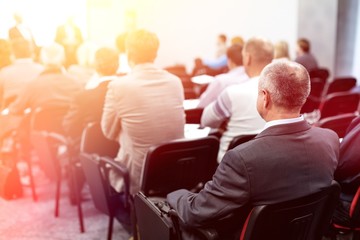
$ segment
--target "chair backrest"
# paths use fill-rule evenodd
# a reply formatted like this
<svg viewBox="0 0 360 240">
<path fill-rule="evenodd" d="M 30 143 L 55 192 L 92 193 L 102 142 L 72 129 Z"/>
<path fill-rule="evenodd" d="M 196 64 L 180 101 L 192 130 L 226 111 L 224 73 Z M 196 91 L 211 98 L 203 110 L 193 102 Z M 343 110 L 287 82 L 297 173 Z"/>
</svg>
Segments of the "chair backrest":
<svg viewBox="0 0 360 240">
<path fill-rule="evenodd" d="M 355 113 L 346 113 L 348 114 L 343 114 L 335 116 L 324 118 L 322 119 L 317 123 L 315 125 L 322 128 L 326 128 L 331 129 L 337 133 L 339 137 L 339 138 L 343 138 L 345 136 L 347 129 L 352 121 L 359 114 Z"/>
<path fill-rule="evenodd" d="M 168 193 L 181 188 L 190 189 L 197 188 L 199 184 L 203 184 L 211 179 L 217 167 L 217 157 L 219 146 L 219 140 L 215 137 L 212 136 L 198 139 L 182 139 L 169 142 L 150 148 L 146 157 L 143 170 L 141 185 L 141 191 L 147 196 L 160 196 L 164 197 Z"/>
<path fill-rule="evenodd" d="M 62 134 L 64 133 L 63 127 L 62 125 L 63 119 L 67 112 L 69 108 L 66 106 L 60 106 L 56 107 L 54 106 L 50 108 L 40 108 L 42 107 L 36 108 L 32 113 L 31 111 L 31 116 L 30 125 L 31 131 L 42 131 L 42 130 L 50 132 L 54 132 Z"/>
<path fill-rule="evenodd" d="M 309 72 L 310 78 L 320 78 L 324 80 L 324 82 L 327 82 L 327 80 L 329 76 L 329 70 L 325 68 L 320 68 L 312 70 Z"/>
<path fill-rule="evenodd" d="M 310 84 L 311 82 L 311 87 L 310 96 L 317 98 L 321 98 L 323 94 L 324 88 L 326 83 L 327 82 L 323 80 L 325 79 L 319 78 L 311 78 Z"/>
<path fill-rule="evenodd" d="M 108 139 L 105 137 L 101 129 L 100 123 L 96 123 L 94 122 L 88 124 L 83 131 L 81 139 L 80 147 L 80 151 L 83 152 L 93 154 L 97 154 L 101 156 L 116 157 L 117 154 L 120 146 L 118 142 Z"/>
<path fill-rule="evenodd" d="M 325 95 L 331 94 L 331 93 L 348 91 L 352 89 L 352 88 L 356 86 L 356 78 L 352 77 L 342 77 L 340 78 L 336 78 L 331 82 L 327 86 Z"/>
<path fill-rule="evenodd" d="M 201 117 L 203 112 L 203 108 L 195 108 L 193 109 L 186 109 L 185 111 L 186 119 L 186 123 L 189 124 L 200 124 L 201 122 Z"/>
<path fill-rule="evenodd" d="M 320 110 L 321 115 L 321 119 L 327 117 L 334 116 L 346 113 L 352 113 L 356 111 L 357 111 L 359 103 L 360 96 L 358 93 L 344 92 L 334 93 L 327 95 L 325 99 L 322 102 L 319 108 Z"/>
<path fill-rule="evenodd" d="M 228 150 L 230 150 L 241 144 L 251 140 L 258 134 L 254 134 L 252 135 L 241 135 L 234 137 L 232 141 L 231 141 L 229 145 Z"/>
<path fill-rule="evenodd" d="M 89 154 L 81 153 L 80 156 L 81 165 L 83 169 L 85 177 L 89 186 L 89 188 L 95 207 L 102 212 L 108 215 L 112 215 L 112 210 L 109 203 L 109 187 L 106 181 L 105 175 L 106 173 L 102 170 L 100 161 L 100 157 L 94 154 Z"/>
<path fill-rule="evenodd" d="M 340 187 L 337 182 L 333 182 L 331 186 L 326 188 L 319 192 L 297 199 L 280 203 L 268 205 L 255 206 L 250 213 L 243 227 L 240 240 L 261 240 L 265 239 L 288 240 L 321 240 L 322 236 L 324 232 L 330 224 L 331 218 L 340 194 Z"/>
</svg>

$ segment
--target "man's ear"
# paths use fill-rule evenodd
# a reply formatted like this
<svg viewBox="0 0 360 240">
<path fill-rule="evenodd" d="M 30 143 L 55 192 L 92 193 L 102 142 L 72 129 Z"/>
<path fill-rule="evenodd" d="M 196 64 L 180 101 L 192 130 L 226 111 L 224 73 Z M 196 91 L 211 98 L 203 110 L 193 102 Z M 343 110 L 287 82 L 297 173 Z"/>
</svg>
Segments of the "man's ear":
<svg viewBox="0 0 360 240">
<path fill-rule="evenodd" d="M 246 66 L 250 65 L 251 61 L 251 57 L 249 53 L 245 52 L 243 56 L 243 65 Z"/>
<path fill-rule="evenodd" d="M 263 105 L 264 109 L 268 109 L 270 102 L 270 96 L 269 92 L 263 89 L 262 91 L 263 95 L 262 93 L 263 101 Z"/>
</svg>

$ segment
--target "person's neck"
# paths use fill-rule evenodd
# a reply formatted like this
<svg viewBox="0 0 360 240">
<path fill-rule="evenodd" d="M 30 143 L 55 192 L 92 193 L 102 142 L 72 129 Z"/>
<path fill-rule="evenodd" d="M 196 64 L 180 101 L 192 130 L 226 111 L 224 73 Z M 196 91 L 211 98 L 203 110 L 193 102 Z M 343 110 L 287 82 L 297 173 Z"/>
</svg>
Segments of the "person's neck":
<svg viewBox="0 0 360 240">
<path fill-rule="evenodd" d="M 274 121 L 274 120 L 289 119 L 296 118 L 300 116 L 300 113 L 298 112 L 274 112 L 276 113 L 272 113 L 268 114 L 264 120 L 267 122 Z"/>
</svg>

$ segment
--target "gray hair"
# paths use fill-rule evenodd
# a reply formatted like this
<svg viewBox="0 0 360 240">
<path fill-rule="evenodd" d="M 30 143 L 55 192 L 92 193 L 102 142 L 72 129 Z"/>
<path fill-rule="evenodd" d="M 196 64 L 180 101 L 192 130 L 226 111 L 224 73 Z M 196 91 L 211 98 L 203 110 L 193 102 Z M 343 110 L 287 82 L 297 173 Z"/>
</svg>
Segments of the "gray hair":
<svg viewBox="0 0 360 240">
<path fill-rule="evenodd" d="M 263 70 L 260 76 L 259 85 L 259 89 L 264 89 L 268 91 L 271 99 L 274 105 L 288 109 L 294 110 L 302 107 L 306 100 L 310 92 L 310 78 L 308 73 L 306 69 L 301 65 L 297 63 L 286 60 L 280 60 L 272 63 L 266 66 Z"/>
</svg>

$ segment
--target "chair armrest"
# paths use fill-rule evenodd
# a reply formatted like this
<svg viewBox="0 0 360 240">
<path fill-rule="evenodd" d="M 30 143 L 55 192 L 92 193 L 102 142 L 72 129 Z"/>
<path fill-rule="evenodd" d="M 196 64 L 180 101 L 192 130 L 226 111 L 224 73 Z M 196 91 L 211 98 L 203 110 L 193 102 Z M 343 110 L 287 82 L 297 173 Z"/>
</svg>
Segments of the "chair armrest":
<svg viewBox="0 0 360 240">
<path fill-rule="evenodd" d="M 124 180 L 125 188 L 124 192 L 125 196 L 125 199 L 130 199 L 130 178 L 128 169 L 120 163 L 115 161 L 111 158 L 110 157 L 102 156 L 103 157 L 99 157 L 100 164 L 101 163 L 105 165 L 110 165 L 112 169 L 113 169 L 121 174 Z M 127 207 L 126 205 L 125 207 Z"/>
</svg>

